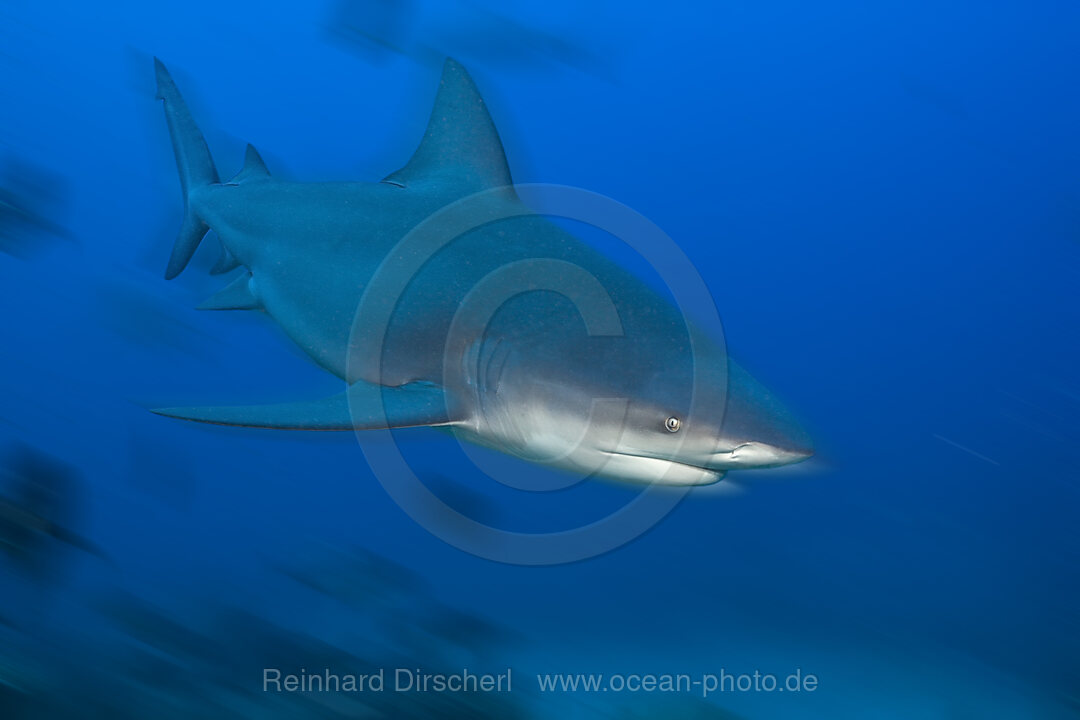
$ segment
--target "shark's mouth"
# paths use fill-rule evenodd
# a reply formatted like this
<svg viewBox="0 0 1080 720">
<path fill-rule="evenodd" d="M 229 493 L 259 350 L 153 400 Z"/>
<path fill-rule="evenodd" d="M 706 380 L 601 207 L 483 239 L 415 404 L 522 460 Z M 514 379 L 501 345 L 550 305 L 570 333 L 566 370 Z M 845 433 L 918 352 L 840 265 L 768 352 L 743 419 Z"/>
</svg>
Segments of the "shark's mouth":
<svg viewBox="0 0 1080 720">
<path fill-rule="evenodd" d="M 598 474 L 614 478 L 637 482 L 676 486 L 707 485 L 717 482 L 723 478 L 725 471 L 708 468 L 675 460 L 625 452 L 601 451 L 606 458 Z"/>
<path fill-rule="evenodd" d="M 778 467 L 802 461 L 811 456 L 812 452 L 808 450 L 792 450 L 757 442 L 744 442 L 731 449 L 705 455 L 698 461 L 668 458 L 630 452 L 602 451 L 607 458 L 601 474 L 644 482 L 673 485 L 707 485 L 720 481 L 729 470 L 757 469 Z"/>
</svg>

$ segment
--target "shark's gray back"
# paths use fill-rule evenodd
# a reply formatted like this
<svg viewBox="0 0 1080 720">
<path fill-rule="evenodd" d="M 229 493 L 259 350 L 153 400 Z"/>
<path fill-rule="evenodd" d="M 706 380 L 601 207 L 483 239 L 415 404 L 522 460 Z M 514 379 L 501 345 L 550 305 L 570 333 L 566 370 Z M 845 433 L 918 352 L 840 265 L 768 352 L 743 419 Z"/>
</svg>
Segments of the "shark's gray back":
<svg viewBox="0 0 1080 720">
<path fill-rule="evenodd" d="M 421 189 L 390 186 L 342 185 L 329 188 L 321 185 L 318 196 L 308 198 L 306 189 L 264 188 L 281 217 L 272 220 L 260 235 L 265 250 L 250 262 L 257 292 L 265 308 L 319 363 L 339 376 L 393 386 L 420 379 L 444 385 L 444 374 L 458 369 L 464 356 L 479 343 L 495 340 L 534 354 L 559 346 L 562 358 L 579 346 L 598 344 L 587 325 L 592 317 L 614 309 L 617 327 L 601 327 L 600 333 L 665 349 L 673 356 L 685 345 L 685 328 L 677 309 L 640 280 L 548 219 L 531 213 L 511 194 L 485 194 L 472 209 L 475 220 L 462 223 L 472 228 L 429 256 L 414 259 L 401 254 L 424 252 L 408 241 L 420 233 L 416 229 L 452 196 L 437 185 Z M 381 337 L 367 337 L 361 302 L 388 312 L 390 321 Z M 380 283 L 380 298 L 364 297 L 374 278 Z M 598 372 L 610 372 L 619 354 L 596 366 Z M 583 283 L 590 283 L 598 292 L 574 297 Z M 308 209 L 287 208 L 289 196 Z M 657 352 L 638 353 L 647 364 Z M 312 210 L 338 204 L 335 213 Z M 357 209 L 343 212 L 340 206 L 352 206 Z"/>
</svg>

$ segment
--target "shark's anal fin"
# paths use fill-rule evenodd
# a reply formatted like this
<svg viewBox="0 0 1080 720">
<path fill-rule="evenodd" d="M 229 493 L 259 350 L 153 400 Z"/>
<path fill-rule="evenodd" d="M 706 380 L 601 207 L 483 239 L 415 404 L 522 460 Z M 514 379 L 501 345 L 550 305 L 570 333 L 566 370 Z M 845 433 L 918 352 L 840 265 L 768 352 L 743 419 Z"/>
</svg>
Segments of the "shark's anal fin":
<svg viewBox="0 0 1080 720">
<path fill-rule="evenodd" d="M 448 425 L 456 421 L 448 409 L 445 394 L 440 386 L 424 382 L 416 382 L 396 387 L 389 387 L 358 381 L 342 393 L 321 400 L 258 406 L 168 408 L 153 410 L 156 414 L 199 422 L 224 425 L 294 430 L 335 431 Z"/>
<path fill-rule="evenodd" d="M 465 194 L 498 187 L 510 187 L 512 181 L 503 146 L 485 103 L 465 68 L 453 59 L 447 59 L 444 65 L 440 86 L 424 137 L 406 166 L 383 179 L 385 183 L 406 187 L 415 182 L 433 179 L 451 181 Z"/>
<path fill-rule="evenodd" d="M 263 306 L 251 290 L 251 273 L 245 273 L 220 291 L 210 297 L 196 307 L 200 310 L 247 310 L 258 309 Z"/>
<path fill-rule="evenodd" d="M 240 261 L 233 256 L 231 252 L 222 244 L 220 250 L 220 254 L 218 259 L 210 271 L 210 275 L 218 275 L 223 274 L 235 269 L 241 265 Z"/>
</svg>

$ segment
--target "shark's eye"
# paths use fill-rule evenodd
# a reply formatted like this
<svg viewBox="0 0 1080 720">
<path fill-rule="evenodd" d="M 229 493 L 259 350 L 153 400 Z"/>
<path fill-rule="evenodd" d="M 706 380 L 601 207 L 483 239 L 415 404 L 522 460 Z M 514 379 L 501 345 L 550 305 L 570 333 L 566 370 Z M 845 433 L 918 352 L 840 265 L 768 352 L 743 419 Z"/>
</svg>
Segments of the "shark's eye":
<svg viewBox="0 0 1080 720">
<path fill-rule="evenodd" d="M 681 426 L 681 421 L 678 417 L 672 416 L 665 421 L 664 425 L 666 430 L 672 433 L 678 432 Z"/>
</svg>

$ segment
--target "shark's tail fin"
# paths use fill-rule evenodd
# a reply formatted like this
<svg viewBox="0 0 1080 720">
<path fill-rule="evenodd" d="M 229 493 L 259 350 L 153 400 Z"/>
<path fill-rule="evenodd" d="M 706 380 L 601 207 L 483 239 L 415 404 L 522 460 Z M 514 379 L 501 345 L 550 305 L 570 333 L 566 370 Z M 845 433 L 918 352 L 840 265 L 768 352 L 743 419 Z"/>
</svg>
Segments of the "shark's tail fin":
<svg viewBox="0 0 1080 720">
<path fill-rule="evenodd" d="M 177 276 L 188 263 L 209 228 L 194 211 L 190 199 L 191 193 L 198 188 L 219 182 L 219 177 L 206 142 L 168 71 L 160 60 L 154 58 L 157 84 L 157 98 L 164 101 L 165 112 L 179 173 L 185 204 L 185 214 L 182 226 L 170 258 L 166 272 L 166 280 Z"/>
</svg>

